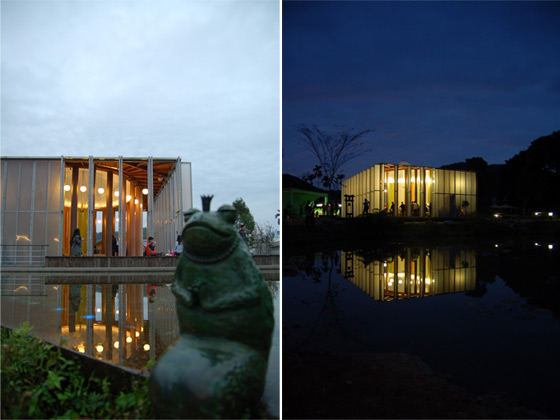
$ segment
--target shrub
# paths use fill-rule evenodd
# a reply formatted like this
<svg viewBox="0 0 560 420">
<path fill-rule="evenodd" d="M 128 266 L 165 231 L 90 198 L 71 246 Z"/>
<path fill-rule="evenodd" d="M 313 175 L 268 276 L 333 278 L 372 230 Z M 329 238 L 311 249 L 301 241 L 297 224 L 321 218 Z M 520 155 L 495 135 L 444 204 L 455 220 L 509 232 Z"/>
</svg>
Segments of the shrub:
<svg viewBox="0 0 560 420">
<path fill-rule="evenodd" d="M 131 393 L 111 394 L 109 379 L 95 377 L 93 373 L 85 376 L 79 363 L 62 357 L 60 348 L 33 338 L 30 334 L 31 328 L 28 323 L 23 323 L 20 327 L 10 332 L 3 327 L 1 334 L 2 341 L 1 378 L 2 418 L 129 418 L 153 418 L 147 387 L 147 379 L 135 382 Z"/>
</svg>

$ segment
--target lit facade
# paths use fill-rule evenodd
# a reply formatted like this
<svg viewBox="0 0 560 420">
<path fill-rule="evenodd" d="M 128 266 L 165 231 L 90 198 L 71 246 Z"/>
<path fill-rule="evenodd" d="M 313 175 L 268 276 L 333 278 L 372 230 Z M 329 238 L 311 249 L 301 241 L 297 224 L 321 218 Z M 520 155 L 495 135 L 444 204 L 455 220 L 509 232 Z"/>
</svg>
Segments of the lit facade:
<svg viewBox="0 0 560 420">
<path fill-rule="evenodd" d="M 475 172 L 439 169 L 405 164 L 377 164 L 347 179 L 342 182 L 342 217 L 354 217 L 363 214 L 363 205 L 365 198 L 370 202 L 369 213 L 386 212 L 396 216 L 449 217 L 476 213 L 477 204 L 476 195 L 477 181 Z"/>
<path fill-rule="evenodd" d="M 155 238 L 160 252 L 172 249 L 175 241 L 183 226 L 183 212 L 192 207 L 191 164 L 176 158 L 124 158 L 66 157 L 1 157 L 0 162 L 1 229 L 2 235 L 2 264 L 27 264 L 37 257 L 68 255 L 70 239 L 73 231 L 78 227 L 83 238 L 82 251 L 84 255 L 113 255 L 113 234 L 117 237 L 118 255 L 139 256 L 143 255 L 143 230 Z"/>
</svg>

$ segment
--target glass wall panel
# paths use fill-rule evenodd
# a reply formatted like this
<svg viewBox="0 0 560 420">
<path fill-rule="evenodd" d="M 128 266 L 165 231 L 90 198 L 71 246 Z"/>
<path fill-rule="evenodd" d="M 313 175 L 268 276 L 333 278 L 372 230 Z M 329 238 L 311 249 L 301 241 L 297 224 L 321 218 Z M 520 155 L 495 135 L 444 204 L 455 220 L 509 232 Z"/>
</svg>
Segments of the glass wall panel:
<svg viewBox="0 0 560 420">
<path fill-rule="evenodd" d="M 24 213 L 20 212 L 18 215 L 18 219 L 16 237 L 16 244 L 21 245 L 31 245 L 30 230 L 30 213 Z"/>
<path fill-rule="evenodd" d="M 46 244 L 48 245 L 46 255 L 49 256 L 56 256 L 58 252 L 58 244 L 59 240 L 58 236 L 59 224 L 59 217 L 57 213 L 49 213 L 47 217 L 47 237 Z M 60 175 L 58 178 L 60 179 Z"/>
<path fill-rule="evenodd" d="M 4 230 L 2 234 L 2 245 L 16 245 L 16 221 L 17 213 L 5 213 L 4 218 Z"/>
<path fill-rule="evenodd" d="M 42 245 L 46 244 L 45 232 L 46 222 L 46 218 L 47 214 L 43 212 L 34 212 L 33 215 L 33 226 L 32 245 Z"/>
<path fill-rule="evenodd" d="M 32 189 L 33 169 L 33 161 L 29 160 L 23 160 L 21 163 L 21 168 L 19 188 L 19 211 L 31 211 L 31 193 Z"/>
<path fill-rule="evenodd" d="M 35 190 L 34 205 L 34 210 L 38 210 L 43 211 L 47 210 L 47 183 L 48 165 L 48 161 L 44 160 L 37 160 L 36 163 Z"/>
<path fill-rule="evenodd" d="M 60 203 L 60 169 L 60 160 L 53 160 L 49 162 L 49 170 L 48 193 L 48 211 L 59 211 Z M 55 225 L 58 227 L 58 220 Z"/>
<path fill-rule="evenodd" d="M 5 207 L 6 211 L 16 211 L 18 204 L 18 191 L 19 175 L 20 161 L 16 160 L 8 160 L 7 163 L 8 165 L 6 181 L 6 203 Z"/>
</svg>

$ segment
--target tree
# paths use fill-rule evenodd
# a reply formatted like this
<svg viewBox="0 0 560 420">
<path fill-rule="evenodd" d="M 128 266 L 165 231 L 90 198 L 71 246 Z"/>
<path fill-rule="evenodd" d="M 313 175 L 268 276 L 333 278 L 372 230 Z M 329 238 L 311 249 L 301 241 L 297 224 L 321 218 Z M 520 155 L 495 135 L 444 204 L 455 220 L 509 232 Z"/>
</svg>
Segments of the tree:
<svg viewBox="0 0 560 420">
<path fill-rule="evenodd" d="M 246 204 L 242 198 L 237 198 L 233 203 L 233 205 L 236 209 L 238 213 L 238 217 L 236 221 L 236 226 L 238 230 L 243 223 L 246 227 L 247 233 L 248 238 L 255 228 L 255 222 L 253 217 L 249 209 Z"/>
<path fill-rule="evenodd" d="M 296 131 L 302 135 L 301 139 L 306 147 L 314 154 L 319 162 L 319 169 L 316 165 L 317 172 L 314 168 L 314 174 L 321 172 L 323 186 L 330 192 L 338 187 L 344 176 L 340 171 L 345 163 L 372 149 L 365 147 L 362 137 L 375 130 L 369 129 L 356 132 L 351 128 L 338 128 L 335 133 L 331 133 L 321 130 L 315 124 L 311 128 L 304 124 L 300 124 L 296 126 Z"/>
<path fill-rule="evenodd" d="M 508 198 L 512 203 L 520 206 L 525 215 L 528 211 L 554 209 L 560 207 L 560 130 L 549 135 L 541 137 L 533 141 L 528 149 L 520 152 L 507 161 L 503 171 L 503 186 Z"/>
</svg>

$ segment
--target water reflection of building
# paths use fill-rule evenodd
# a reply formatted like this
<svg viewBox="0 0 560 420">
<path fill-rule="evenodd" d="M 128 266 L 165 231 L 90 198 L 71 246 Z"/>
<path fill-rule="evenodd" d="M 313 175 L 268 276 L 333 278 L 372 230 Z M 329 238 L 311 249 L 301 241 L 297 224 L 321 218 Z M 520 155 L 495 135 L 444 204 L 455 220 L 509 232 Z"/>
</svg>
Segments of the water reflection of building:
<svg viewBox="0 0 560 420">
<path fill-rule="evenodd" d="M 26 320 L 33 326 L 33 334 L 56 344 L 63 340 L 66 347 L 96 358 L 131 368 L 142 368 L 150 358 L 159 355 L 177 338 L 179 333 L 177 319 L 175 313 L 175 300 L 170 287 L 164 284 L 150 285 L 140 284 L 45 284 L 45 277 L 37 280 L 28 276 L 21 276 L 3 280 L 2 325 L 16 327 Z M 9 296 L 7 285 L 14 287 L 14 292 Z M 38 288 L 39 283 L 43 284 L 43 288 Z"/>
<path fill-rule="evenodd" d="M 341 252 L 341 264 L 342 272 L 346 278 L 376 300 L 388 301 L 418 297 L 424 297 L 447 293 L 463 292 L 474 289 L 476 284 L 476 256 L 474 250 L 460 250 L 453 248 L 407 248 L 386 258 L 370 257 L 365 252 Z"/>
</svg>

